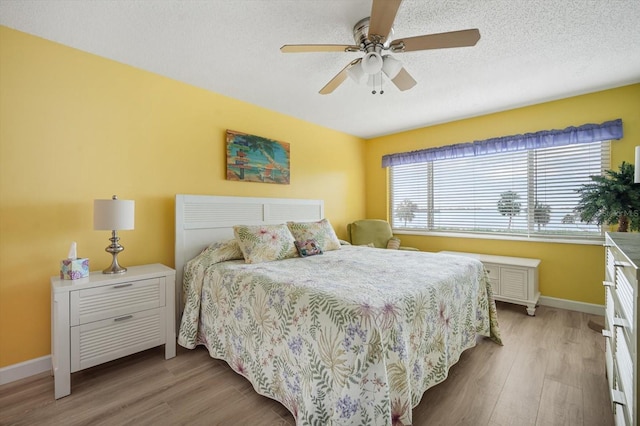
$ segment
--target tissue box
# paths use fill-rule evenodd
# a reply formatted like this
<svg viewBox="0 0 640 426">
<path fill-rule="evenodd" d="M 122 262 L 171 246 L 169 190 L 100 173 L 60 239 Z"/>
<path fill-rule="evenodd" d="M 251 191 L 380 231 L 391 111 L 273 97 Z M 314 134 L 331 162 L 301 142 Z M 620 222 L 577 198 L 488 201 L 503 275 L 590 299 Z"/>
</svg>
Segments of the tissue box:
<svg viewBox="0 0 640 426">
<path fill-rule="evenodd" d="M 61 261 L 60 276 L 61 279 L 72 280 L 88 277 L 89 275 L 89 258 L 77 258 L 75 259 L 65 259 Z"/>
</svg>

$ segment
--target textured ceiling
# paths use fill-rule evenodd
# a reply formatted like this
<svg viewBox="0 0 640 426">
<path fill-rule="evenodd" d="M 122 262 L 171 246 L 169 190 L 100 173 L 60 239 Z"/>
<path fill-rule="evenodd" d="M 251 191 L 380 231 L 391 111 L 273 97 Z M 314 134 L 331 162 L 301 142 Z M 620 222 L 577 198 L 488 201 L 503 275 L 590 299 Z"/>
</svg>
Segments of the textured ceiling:
<svg viewBox="0 0 640 426">
<path fill-rule="evenodd" d="M 279 48 L 284 44 L 353 44 L 352 27 L 359 20 L 370 15 L 371 0 L 153 0 L 137 1 L 99 0 L 88 1 L 0 0 L 0 24 L 276 111 L 343 132 L 367 138 L 628 84 L 640 82 L 640 0 L 403 0 L 394 23 L 394 39 L 478 27 L 482 37 L 475 47 L 422 51 L 395 54 L 418 83 L 412 90 L 401 92 L 390 83 L 383 84 L 384 95 L 371 95 L 371 89 L 348 79 L 329 96 L 317 92 L 350 61 L 362 53 L 313 53 L 281 54 Z"/>
</svg>

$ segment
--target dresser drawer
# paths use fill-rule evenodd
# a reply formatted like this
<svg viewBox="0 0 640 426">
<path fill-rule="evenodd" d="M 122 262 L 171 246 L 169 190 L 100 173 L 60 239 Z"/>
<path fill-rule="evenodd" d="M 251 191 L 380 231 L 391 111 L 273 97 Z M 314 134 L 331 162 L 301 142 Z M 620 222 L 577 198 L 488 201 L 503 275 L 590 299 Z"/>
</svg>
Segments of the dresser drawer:
<svg viewBox="0 0 640 426">
<path fill-rule="evenodd" d="M 615 346 L 615 332 L 613 324 L 615 316 L 615 307 L 613 299 L 611 286 L 610 286 L 608 281 L 605 281 L 605 324 L 602 333 L 605 338 L 605 361 L 608 384 L 609 384 L 609 389 L 614 389 L 614 361 L 613 357 Z"/>
<path fill-rule="evenodd" d="M 635 401 L 634 397 L 633 382 L 633 375 L 634 367 L 630 349 L 627 343 L 627 338 L 623 335 L 623 331 L 620 327 L 615 327 L 616 333 L 616 337 L 615 341 L 616 345 L 615 358 L 615 364 L 617 369 L 616 388 L 623 393 L 628 405 Z"/>
<path fill-rule="evenodd" d="M 616 426 L 632 426 L 633 424 L 631 418 L 630 409 L 628 405 L 613 404 L 614 424 Z"/>
<path fill-rule="evenodd" d="M 71 373 L 157 346 L 165 343 L 166 339 L 165 332 L 165 308 L 157 308 L 109 319 L 71 327 Z"/>
<path fill-rule="evenodd" d="M 613 320 L 615 316 L 615 305 L 613 297 L 613 289 L 609 286 L 605 286 L 605 318 L 607 323 L 607 327 L 610 331 L 613 326 Z"/>
<path fill-rule="evenodd" d="M 605 340 L 605 363 L 606 373 L 609 389 L 614 389 L 614 379 L 615 379 L 613 351 L 612 346 L 611 337 L 607 336 Z"/>
<path fill-rule="evenodd" d="M 605 280 L 613 282 L 615 278 L 615 261 L 616 263 L 615 253 L 618 253 L 620 256 L 619 252 L 616 247 L 607 247 L 605 251 Z"/>
<path fill-rule="evenodd" d="M 70 325 L 74 326 L 129 314 L 140 311 L 161 307 L 165 305 L 165 278 L 155 278 L 135 281 L 75 291 L 70 292 L 71 301 L 70 306 Z"/>
<path fill-rule="evenodd" d="M 615 296 L 617 300 L 621 317 L 627 320 L 630 334 L 634 332 L 633 298 L 634 290 L 632 282 L 634 282 L 630 276 L 633 273 L 628 269 L 632 269 L 627 266 L 621 266 L 616 268 L 615 287 Z"/>
</svg>

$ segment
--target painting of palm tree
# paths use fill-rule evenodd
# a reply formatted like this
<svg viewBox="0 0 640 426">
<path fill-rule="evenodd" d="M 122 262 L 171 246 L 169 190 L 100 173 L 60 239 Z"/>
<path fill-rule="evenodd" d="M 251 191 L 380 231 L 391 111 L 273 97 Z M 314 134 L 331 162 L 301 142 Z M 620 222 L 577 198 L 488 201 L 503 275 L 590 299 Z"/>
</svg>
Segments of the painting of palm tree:
<svg viewBox="0 0 640 426">
<path fill-rule="evenodd" d="M 235 131 L 227 130 L 226 135 L 227 161 L 227 180 L 285 184 L 290 184 L 290 144 Z"/>
</svg>

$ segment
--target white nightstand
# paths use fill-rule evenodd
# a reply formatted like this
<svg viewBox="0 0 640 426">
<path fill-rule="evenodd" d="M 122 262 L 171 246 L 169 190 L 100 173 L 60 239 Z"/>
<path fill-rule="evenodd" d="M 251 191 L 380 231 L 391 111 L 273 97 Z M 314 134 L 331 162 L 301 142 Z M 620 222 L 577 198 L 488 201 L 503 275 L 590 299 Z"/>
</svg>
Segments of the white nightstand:
<svg viewBox="0 0 640 426">
<path fill-rule="evenodd" d="M 114 275 L 92 272 L 89 277 L 76 280 L 63 280 L 58 277 L 51 277 L 52 365 L 55 378 L 55 399 L 70 395 L 70 374 L 77 371 L 164 344 L 166 360 L 176 355 L 175 308 L 175 270 L 161 264 L 151 264 L 131 267 L 124 274 Z"/>
</svg>

